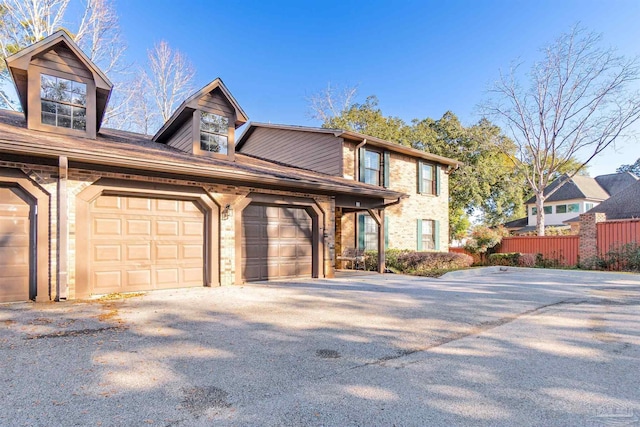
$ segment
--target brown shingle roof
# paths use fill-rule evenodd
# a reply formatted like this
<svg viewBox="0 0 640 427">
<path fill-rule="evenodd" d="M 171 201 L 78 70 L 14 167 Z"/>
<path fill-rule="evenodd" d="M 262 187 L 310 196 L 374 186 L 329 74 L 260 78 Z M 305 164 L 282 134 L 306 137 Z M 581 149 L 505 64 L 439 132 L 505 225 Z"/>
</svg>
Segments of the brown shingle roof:
<svg viewBox="0 0 640 427">
<path fill-rule="evenodd" d="M 285 189 L 303 189 L 307 192 L 322 194 L 353 194 L 367 197 L 396 199 L 404 195 L 401 193 L 339 177 L 335 177 L 267 162 L 258 162 L 240 154 L 232 161 L 186 153 L 165 145 L 151 141 L 148 136 L 110 129 L 102 129 L 95 140 L 78 137 L 66 136 L 27 129 L 24 117 L 21 113 L 0 110 L 0 152 L 52 158 L 67 156 L 70 162 L 79 162 L 91 164 L 116 166 L 124 168 L 195 177 L 225 182 L 241 183 L 257 187 L 274 186 Z"/>
<path fill-rule="evenodd" d="M 603 189 L 595 178 L 585 176 L 577 175 L 567 180 L 567 175 L 564 175 L 554 181 L 545 188 L 545 193 L 548 193 L 560 185 L 562 186 L 544 201 L 551 202 L 578 199 L 605 200 L 610 195 Z M 528 204 L 535 203 L 536 197 L 534 195 L 524 203 Z"/>
</svg>

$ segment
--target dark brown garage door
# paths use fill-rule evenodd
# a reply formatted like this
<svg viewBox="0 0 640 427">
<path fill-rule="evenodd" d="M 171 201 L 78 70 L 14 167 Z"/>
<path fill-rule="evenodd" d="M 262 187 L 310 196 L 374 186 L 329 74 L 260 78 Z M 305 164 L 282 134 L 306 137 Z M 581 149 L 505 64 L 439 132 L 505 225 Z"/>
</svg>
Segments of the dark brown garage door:
<svg viewBox="0 0 640 427">
<path fill-rule="evenodd" d="M 30 298 L 30 249 L 31 225 L 30 216 L 32 206 L 22 191 L 18 188 L 0 187 L 0 302 L 25 301 Z"/>
<path fill-rule="evenodd" d="M 108 195 L 102 195 L 90 204 L 89 258 L 88 262 L 91 293 L 96 294 L 170 288 L 200 286 L 204 285 L 204 214 L 195 203 L 191 201 Z"/>
<path fill-rule="evenodd" d="M 243 210 L 242 245 L 242 258 L 243 280 L 248 281 L 302 277 L 312 277 L 312 220 L 307 212 L 303 209 L 297 208 L 256 205 L 251 204 Z"/>
</svg>

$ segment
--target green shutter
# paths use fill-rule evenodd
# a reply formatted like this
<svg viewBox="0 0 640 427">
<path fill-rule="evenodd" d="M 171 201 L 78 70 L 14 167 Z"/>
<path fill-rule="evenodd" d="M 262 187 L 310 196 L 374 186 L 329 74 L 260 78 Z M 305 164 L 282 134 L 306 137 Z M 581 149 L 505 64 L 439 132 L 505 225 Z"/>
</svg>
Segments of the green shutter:
<svg viewBox="0 0 640 427">
<path fill-rule="evenodd" d="M 389 188 L 389 184 L 390 162 L 390 153 L 387 151 L 384 152 L 383 163 L 383 185 L 385 188 Z"/>
<path fill-rule="evenodd" d="M 358 154 L 359 158 L 359 175 L 358 179 L 360 182 L 364 182 L 365 176 L 365 148 L 361 147 Z"/>
<path fill-rule="evenodd" d="M 389 238 L 388 234 L 389 230 L 389 225 L 388 217 L 385 212 L 384 221 L 384 233 L 385 245 L 385 249 L 388 249 L 389 243 Z"/>
<path fill-rule="evenodd" d="M 439 165 L 435 165 L 435 174 L 436 196 L 439 196 L 440 194 L 440 167 Z"/>
<path fill-rule="evenodd" d="M 436 251 L 440 251 L 440 232 L 439 221 L 435 219 L 434 224 L 434 239 L 435 245 L 434 247 Z"/>
<path fill-rule="evenodd" d="M 417 181 L 418 179 L 417 188 L 418 194 L 422 194 L 424 192 L 423 185 L 422 166 L 422 162 L 418 160 L 418 166 Z"/>
<path fill-rule="evenodd" d="M 422 243 L 422 219 L 418 219 L 417 222 L 417 251 L 421 251 L 423 250 Z"/>
<path fill-rule="evenodd" d="M 358 249 L 360 250 L 364 250 L 365 248 L 365 217 L 363 214 L 359 214 L 358 217 Z"/>
</svg>

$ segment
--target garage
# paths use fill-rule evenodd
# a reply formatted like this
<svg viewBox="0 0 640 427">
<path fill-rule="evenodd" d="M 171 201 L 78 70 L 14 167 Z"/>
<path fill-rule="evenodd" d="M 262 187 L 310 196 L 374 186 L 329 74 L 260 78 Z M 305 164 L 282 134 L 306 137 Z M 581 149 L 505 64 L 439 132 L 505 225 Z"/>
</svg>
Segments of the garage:
<svg viewBox="0 0 640 427">
<path fill-rule="evenodd" d="M 32 296 L 31 275 L 32 224 L 31 217 L 33 213 L 33 203 L 23 190 L 18 187 L 0 187 L 0 269 L 2 273 L 0 277 L 0 302 L 23 301 L 29 300 Z"/>
<path fill-rule="evenodd" d="M 170 288 L 202 286 L 205 282 L 205 213 L 195 200 L 190 200 L 107 194 L 98 197 L 90 203 L 88 213 L 88 259 L 86 263 L 90 294 L 139 291 Z"/>
<path fill-rule="evenodd" d="M 256 204 L 249 204 L 242 212 L 242 263 L 243 281 L 252 281 L 307 277 L 312 277 L 314 256 L 313 251 L 313 220 L 305 208 L 275 206 Z"/>
</svg>

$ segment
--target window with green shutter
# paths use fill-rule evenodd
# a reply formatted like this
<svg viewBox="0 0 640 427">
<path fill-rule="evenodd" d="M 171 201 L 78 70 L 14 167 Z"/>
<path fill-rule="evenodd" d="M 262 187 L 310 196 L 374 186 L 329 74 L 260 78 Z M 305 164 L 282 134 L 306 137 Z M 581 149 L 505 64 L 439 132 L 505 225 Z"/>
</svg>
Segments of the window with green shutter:
<svg viewBox="0 0 640 427">
<path fill-rule="evenodd" d="M 439 250 L 439 222 L 434 220 L 422 219 L 417 219 L 417 251 Z"/>
<path fill-rule="evenodd" d="M 440 191 L 439 174 L 439 169 L 437 165 L 425 162 L 419 162 L 418 167 L 418 194 L 424 194 L 439 195 Z"/>
<path fill-rule="evenodd" d="M 378 226 L 374 219 L 369 214 L 358 214 L 358 249 L 363 250 L 370 250 L 374 251 L 378 249 Z"/>
</svg>

